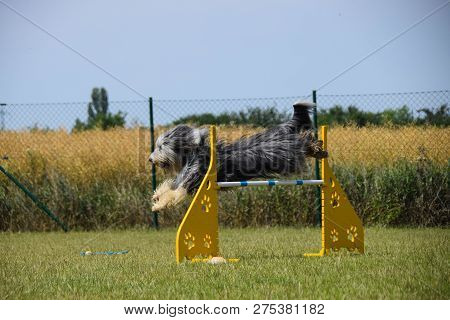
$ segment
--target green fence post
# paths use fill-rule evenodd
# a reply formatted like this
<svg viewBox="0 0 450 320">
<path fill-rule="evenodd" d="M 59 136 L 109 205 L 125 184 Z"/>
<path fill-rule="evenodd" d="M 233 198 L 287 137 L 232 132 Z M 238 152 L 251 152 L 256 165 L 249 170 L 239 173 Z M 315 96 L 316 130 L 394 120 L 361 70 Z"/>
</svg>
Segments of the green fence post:
<svg viewBox="0 0 450 320">
<path fill-rule="evenodd" d="M 315 225 L 321 226 L 322 220 L 321 222 L 322 217 L 321 206 L 322 206 L 321 201 L 321 189 L 319 185 L 316 189 L 316 200 L 315 221 Z M 313 118 L 315 134 L 316 140 L 318 137 L 318 129 L 317 108 L 317 99 L 316 90 L 313 90 L 312 94 L 313 102 L 316 105 L 313 109 Z M 318 159 L 315 159 L 315 179 L 320 180 L 321 180 L 319 161 Z"/>
<path fill-rule="evenodd" d="M 44 203 L 40 201 L 36 195 L 35 195 L 22 184 L 10 173 L 0 165 L 0 171 L 4 174 L 20 189 L 24 192 L 26 196 L 30 198 L 37 206 L 40 209 L 55 222 L 66 232 L 69 230 L 67 226 L 61 221 L 59 219 Z"/>
<path fill-rule="evenodd" d="M 153 105 L 153 99 L 151 96 L 149 99 L 149 103 L 150 125 L 150 146 L 151 152 L 153 152 L 155 148 L 154 129 Z M 151 168 L 152 176 L 152 188 L 153 192 L 155 191 L 157 186 L 156 175 L 156 168 L 154 164 L 152 162 L 152 170 Z M 157 230 L 159 227 L 158 216 L 158 212 L 156 211 L 152 211 L 153 213 L 153 225 Z"/>
</svg>

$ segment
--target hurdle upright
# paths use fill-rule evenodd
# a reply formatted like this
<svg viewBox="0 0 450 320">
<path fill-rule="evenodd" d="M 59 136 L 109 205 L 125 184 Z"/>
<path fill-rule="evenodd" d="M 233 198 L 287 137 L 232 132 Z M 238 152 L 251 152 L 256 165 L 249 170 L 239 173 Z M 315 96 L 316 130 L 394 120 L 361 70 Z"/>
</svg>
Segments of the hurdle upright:
<svg viewBox="0 0 450 320">
<path fill-rule="evenodd" d="M 218 208 L 218 192 L 220 188 L 237 187 L 291 185 L 295 186 L 312 185 L 321 185 L 322 211 L 322 247 L 318 253 L 306 254 L 304 256 L 323 256 L 343 248 L 364 254 L 364 229 L 360 220 L 332 171 L 326 158 L 321 160 L 321 166 L 322 180 L 277 180 L 251 181 L 217 182 L 216 133 L 216 126 L 210 126 L 210 162 L 208 170 L 185 215 L 177 232 L 176 241 L 176 260 L 178 264 L 185 259 L 192 261 L 206 261 L 219 255 Z M 322 125 L 321 130 L 325 150 L 327 150 L 327 127 Z M 228 261 L 236 261 L 235 258 Z"/>
</svg>

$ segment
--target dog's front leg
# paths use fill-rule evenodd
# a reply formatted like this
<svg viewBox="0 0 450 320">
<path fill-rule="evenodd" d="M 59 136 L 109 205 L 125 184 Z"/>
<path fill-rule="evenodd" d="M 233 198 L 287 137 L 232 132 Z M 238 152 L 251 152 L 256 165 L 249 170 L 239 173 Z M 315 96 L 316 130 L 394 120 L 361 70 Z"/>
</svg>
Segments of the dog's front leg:
<svg viewBox="0 0 450 320">
<path fill-rule="evenodd" d="M 160 184 L 154 192 L 152 196 L 152 198 L 153 202 L 157 202 L 162 195 L 168 191 L 171 190 L 174 180 L 170 179 L 167 179 Z"/>
<path fill-rule="evenodd" d="M 159 211 L 176 205 L 179 203 L 186 197 L 187 193 L 186 189 L 182 187 L 177 187 L 179 188 L 173 189 L 169 188 L 169 189 L 159 195 L 157 199 L 154 199 L 155 201 L 152 207 L 152 211 Z"/>
<path fill-rule="evenodd" d="M 152 207 L 153 212 L 177 205 L 183 200 L 184 200 L 188 193 L 191 194 L 195 192 L 202 180 L 204 173 L 202 172 L 198 163 L 193 162 L 189 162 L 178 174 L 174 180 L 167 180 L 160 185 L 160 186 L 153 197 L 154 203 Z"/>
</svg>

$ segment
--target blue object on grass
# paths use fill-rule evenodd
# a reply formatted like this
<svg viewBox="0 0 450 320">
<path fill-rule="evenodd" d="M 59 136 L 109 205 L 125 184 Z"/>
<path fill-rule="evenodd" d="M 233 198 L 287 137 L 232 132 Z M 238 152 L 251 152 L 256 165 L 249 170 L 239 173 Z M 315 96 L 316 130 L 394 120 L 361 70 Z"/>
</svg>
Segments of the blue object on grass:
<svg viewBox="0 0 450 320">
<path fill-rule="evenodd" d="M 95 252 L 85 251 L 80 253 L 81 256 L 96 255 L 107 255 L 109 256 L 114 255 L 119 255 L 126 254 L 130 251 L 126 250 L 122 250 L 124 251 L 111 251 L 99 252 Z"/>
</svg>

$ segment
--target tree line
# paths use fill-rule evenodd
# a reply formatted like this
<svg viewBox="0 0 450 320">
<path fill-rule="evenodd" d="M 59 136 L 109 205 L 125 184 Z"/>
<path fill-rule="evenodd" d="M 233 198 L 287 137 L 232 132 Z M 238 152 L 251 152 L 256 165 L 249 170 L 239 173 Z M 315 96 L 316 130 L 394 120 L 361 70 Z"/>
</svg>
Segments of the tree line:
<svg viewBox="0 0 450 320">
<path fill-rule="evenodd" d="M 328 109 L 319 109 L 317 116 L 319 125 L 325 124 L 332 125 L 347 125 L 351 124 L 360 127 L 371 125 L 381 126 L 384 125 L 423 125 L 450 126 L 450 109 L 446 103 L 438 108 L 422 108 L 416 111 L 420 114 L 415 117 L 412 110 L 406 105 L 395 109 L 391 108 L 378 112 L 374 112 L 362 110 L 355 106 L 344 107 L 339 105 L 336 105 Z M 193 114 L 181 117 L 173 122 L 174 125 L 185 123 L 200 125 L 214 124 L 217 125 L 232 125 L 271 126 L 280 124 L 290 119 L 290 113 L 285 111 L 280 111 L 274 107 L 249 107 L 244 110 L 236 112 L 225 111 L 218 114 L 209 113 Z"/>
<path fill-rule="evenodd" d="M 355 125 L 359 127 L 370 125 L 380 126 L 387 125 L 432 125 L 446 127 L 450 126 L 450 109 L 446 103 L 437 108 L 421 108 L 417 110 L 419 116 L 414 116 L 413 110 L 406 105 L 399 108 L 388 108 L 378 112 L 366 111 L 352 105 L 346 107 L 336 105 L 328 109 L 319 109 L 317 115 L 319 125 L 325 124 L 332 125 Z M 173 125 L 183 124 L 204 125 L 247 125 L 257 127 L 266 127 L 280 124 L 290 119 L 290 112 L 281 110 L 272 105 L 264 107 L 248 107 L 239 111 L 224 111 L 216 114 L 208 112 L 183 116 L 172 122 Z M 85 122 L 77 118 L 73 128 L 74 132 L 96 129 L 104 130 L 117 127 L 124 127 L 126 123 L 126 114 L 121 111 L 115 114 L 110 112 L 107 91 L 103 88 L 93 88 L 91 95 L 91 101 L 87 107 L 88 118 Z"/>
</svg>

